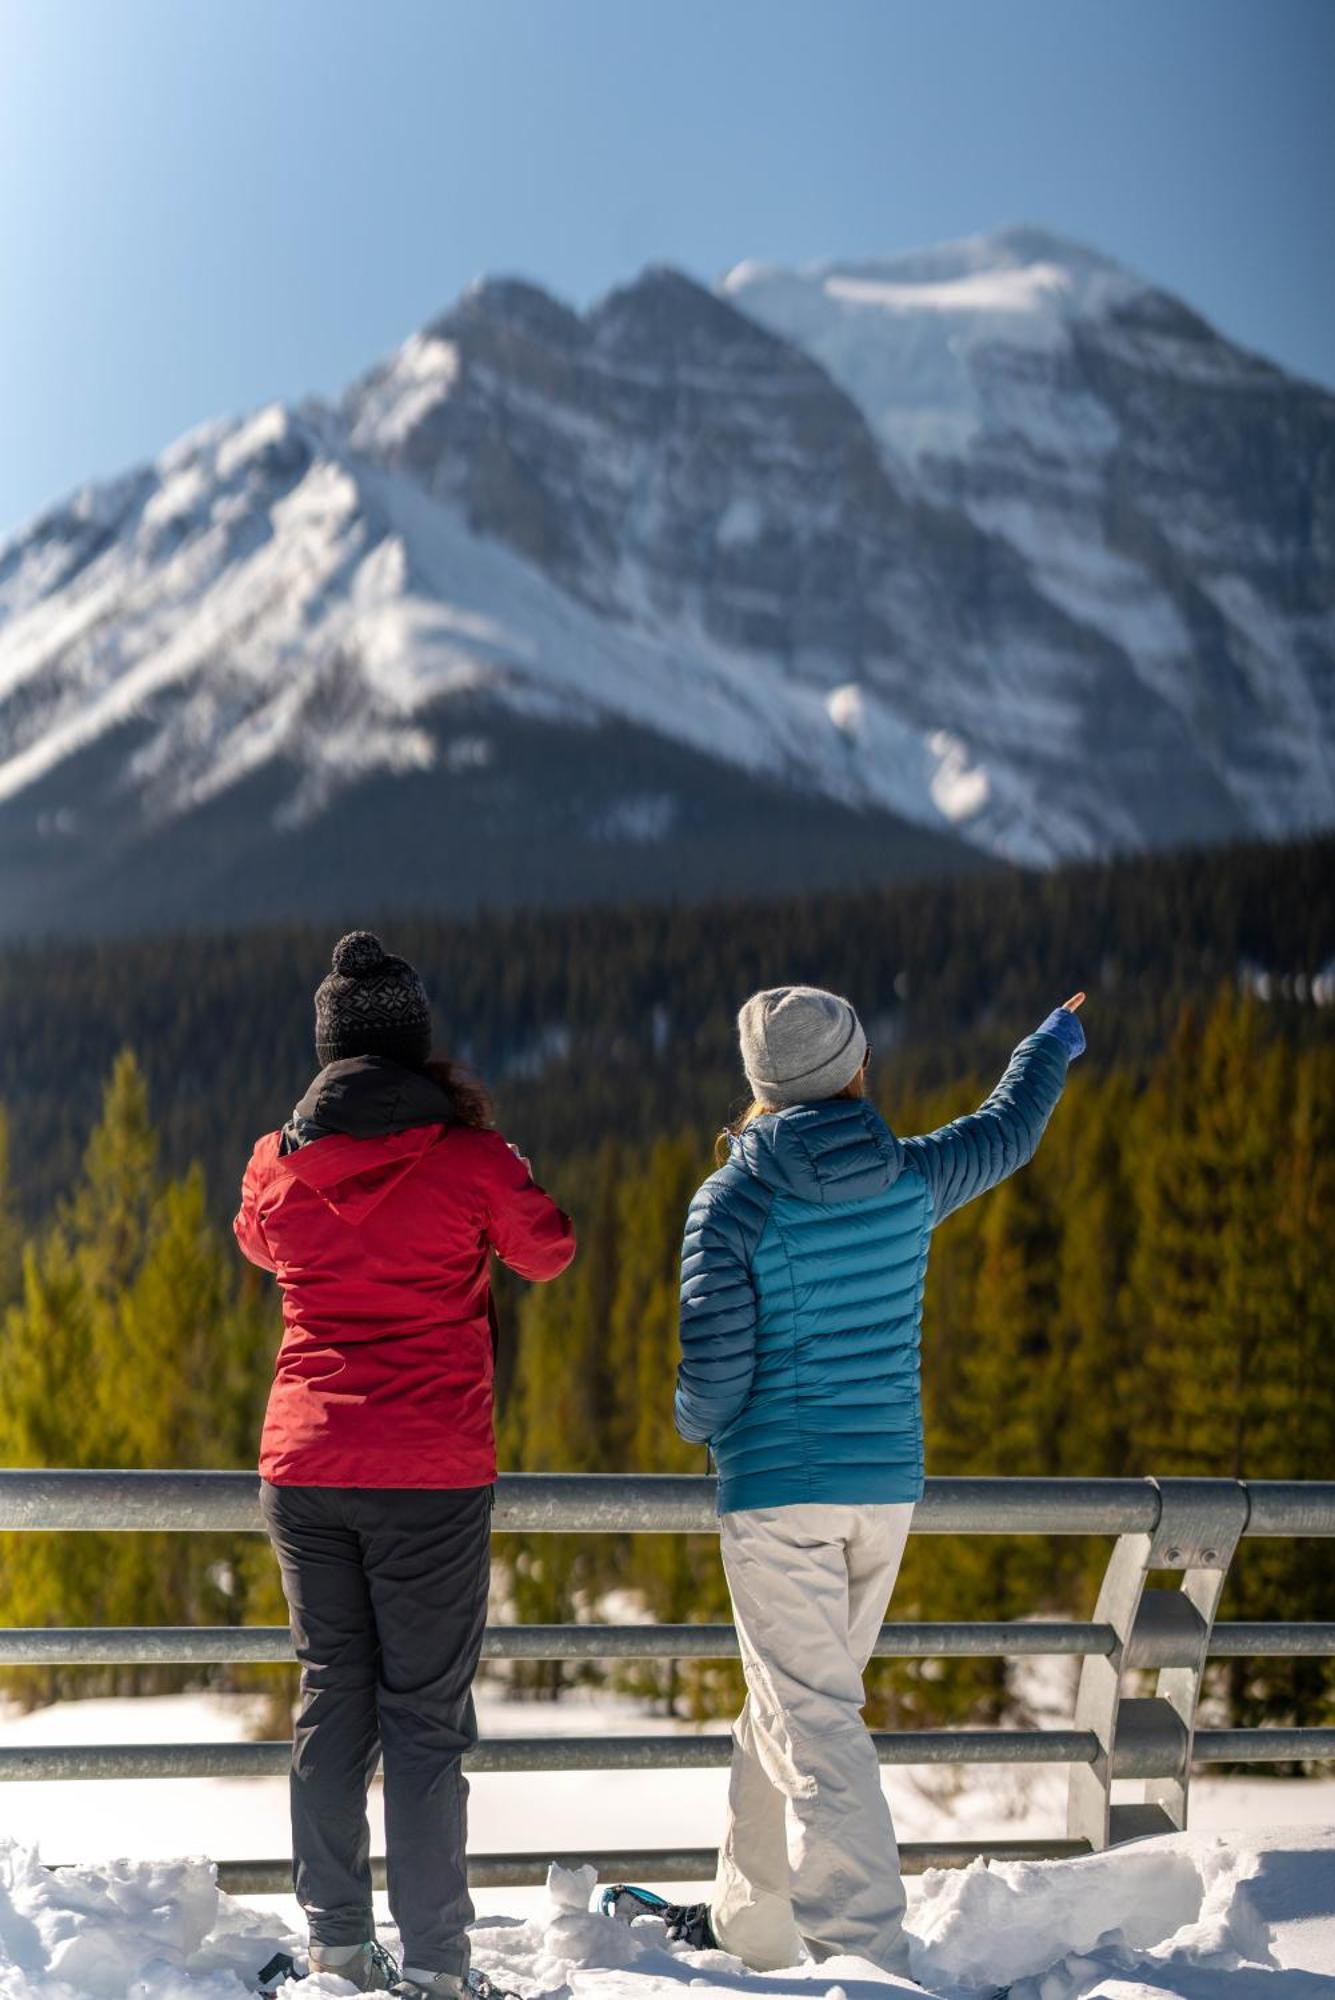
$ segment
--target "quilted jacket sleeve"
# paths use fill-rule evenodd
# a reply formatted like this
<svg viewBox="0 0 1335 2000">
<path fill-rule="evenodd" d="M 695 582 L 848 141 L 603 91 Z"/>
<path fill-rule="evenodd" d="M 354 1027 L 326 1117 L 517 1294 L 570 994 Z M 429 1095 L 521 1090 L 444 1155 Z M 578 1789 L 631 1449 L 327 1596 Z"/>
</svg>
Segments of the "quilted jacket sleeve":
<svg viewBox="0 0 1335 2000">
<path fill-rule="evenodd" d="M 1064 1087 L 1068 1065 L 1085 1047 L 1083 1031 L 1075 1014 L 1057 1008 L 1036 1032 L 1018 1044 L 1000 1081 L 979 1109 L 927 1135 L 904 1141 L 907 1160 L 918 1167 L 928 1184 L 935 1224 L 1024 1166 L 1032 1157 Z"/>
<path fill-rule="evenodd" d="M 738 1416 L 750 1392 L 754 1372 L 757 1305 L 750 1260 L 768 1213 L 769 1196 L 745 1175 L 733 1175 L 726 1169 L 706 1182 L 694 1197 L 687 1217 L 682 1254 L 680 1310 L 680 1357 L 674 1408 L 676 1426 L 682 1438 L 695 1443 L 710 1441 Z"/>
</svg>

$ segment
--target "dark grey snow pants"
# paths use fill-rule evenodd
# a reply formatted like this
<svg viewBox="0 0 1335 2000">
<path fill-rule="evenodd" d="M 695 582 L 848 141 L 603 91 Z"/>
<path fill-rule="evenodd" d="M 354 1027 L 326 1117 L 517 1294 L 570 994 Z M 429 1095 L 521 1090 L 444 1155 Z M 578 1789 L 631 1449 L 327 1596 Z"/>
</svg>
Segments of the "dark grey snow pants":
<svg viewBox="0 0 1335 2000">
<path fill-rule="evenodd" d="M 467 1782 L 459 1766 L 477 1739 L 471 1688 L 484 1633 L 489 1580 L 492 1489 L 360 1489 L 276 1486 L 261 1482 L 261 1508 L 281 1569 L 301 1678 L 301 1703 L 294 1731 L 291 1791 L 294 1887 L 315 1943 L 343 1945 L 374 1936 L 366 1795 L 383 1751 L 388 1893 L 406 1965 L 463 1974 L 469 1966 L 468 1924 L 474 1915 L 465 1868 Z"/>
</svg>

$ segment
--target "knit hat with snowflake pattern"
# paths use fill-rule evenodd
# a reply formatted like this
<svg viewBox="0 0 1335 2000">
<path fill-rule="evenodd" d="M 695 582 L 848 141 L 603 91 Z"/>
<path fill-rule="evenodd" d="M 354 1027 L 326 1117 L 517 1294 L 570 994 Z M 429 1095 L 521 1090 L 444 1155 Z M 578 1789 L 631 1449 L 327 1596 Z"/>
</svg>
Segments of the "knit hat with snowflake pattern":
<svg viewBox="0 0 1335 2000">
<path fill-rule="evenodd" d="M 355 931 L 343 937 L 333 949 L 331 970 L 315 992 L 316 1055 L 321 1065 L 360 1055 L 379 1055 L 411 1067 L 424 1063 L 431 1053 L 432 1031 L 429 999 L 418 973 L 403 959 L 386 953 L 379 939 L 368 931 Z"/>
</svg>

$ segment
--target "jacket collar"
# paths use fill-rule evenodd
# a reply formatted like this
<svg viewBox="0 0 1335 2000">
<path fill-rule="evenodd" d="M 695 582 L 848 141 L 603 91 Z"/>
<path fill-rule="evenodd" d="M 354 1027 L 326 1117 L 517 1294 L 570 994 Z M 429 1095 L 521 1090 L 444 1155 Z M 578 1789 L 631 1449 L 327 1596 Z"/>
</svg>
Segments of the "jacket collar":
<svg viewBox="0 0 1335 2000">
<path fill-rule="evenodd" d="M 285 1156 L 336 1133 L 353 1139 L 381 1138 L 415 1127 L 453 1123 L 453 1108 L 448 1094 L 430 1077 L 381 1056 L 360 1056 L 337 1061 L 321 1069 L 297 1104 L 281 1135 L 280 1150 Z"/>
<path fill-rule="evenodd" d="M 904 1160 L 901 1144 L 869 1101 L 841 1097 L 792 1106 L 757 1118 L 731 1141 L 731 1157 L 756 1179 L 776 1192 L 823 1205 L 869 1199 L 884 1192 L 898 1177 Z"/>
</svg>

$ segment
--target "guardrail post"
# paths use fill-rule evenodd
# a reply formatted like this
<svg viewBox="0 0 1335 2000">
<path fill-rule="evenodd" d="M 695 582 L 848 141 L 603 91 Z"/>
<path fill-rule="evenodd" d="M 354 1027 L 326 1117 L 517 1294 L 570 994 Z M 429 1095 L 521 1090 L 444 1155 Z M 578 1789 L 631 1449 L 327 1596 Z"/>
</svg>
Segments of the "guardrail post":
<svg viewBox="0 0 1335 2000">
<path fill-rule="evenodd" d="M 1120 1841 L 1186 1829 L 1191 1756 L 1197 1708 L 1212 1629 L 1230 1562 L 1249 1515 L 1247 1486 L 1230 1480 L 1168 1479 L 1156 1482 L 1160 1495 L 1159 1518 L 1153 1530 L 1118 1537 L 1104 1575 L 1094 1618 L 1112 1627 L 1116 1643 L 1107 1655 L 1086 1655 L 1077 1689 L 1075 1726 L 1092 1732 L 1100 1748 L 1092 1764 L 1072 1766 L 1068 1795 L 1068 1835 L 1086 1840 L 1097 1850 Z M 1117 1777 L 1146 1779 L 1143 1803 L 1112 1804 L 1112 1784 Z M 1127 1670 L 1157 1668 L 1155 1691 L 1149 1698 L 1126 1695 Z M 1148 1577 L 1157 1569 L 1179 1573 L 1177 1587 L 1148 1587 Z"/>
</svg>

